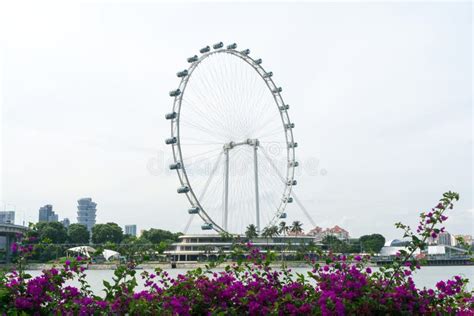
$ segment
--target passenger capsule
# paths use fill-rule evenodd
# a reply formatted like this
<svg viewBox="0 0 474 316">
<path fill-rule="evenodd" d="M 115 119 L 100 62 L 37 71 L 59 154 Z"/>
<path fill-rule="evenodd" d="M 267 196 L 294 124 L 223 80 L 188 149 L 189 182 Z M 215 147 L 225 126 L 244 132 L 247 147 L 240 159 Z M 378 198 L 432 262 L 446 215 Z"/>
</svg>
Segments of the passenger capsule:
<svg viewBox="0 0 474 316">
<path fill-rule="evenodd" d="M 169 169 L 172 170 L 182 169 L 181 168 L 181 163 L 179 162 L 172 164 L 169 165 Z"/>
<path fill-rule="evenodd" d="M 202 54 L 206 53 L 210 51 L 210 47 L 208 46 L 205 47 L 201 49 L 200 50 L 201 55 Z"/>
<path fill-rule="evenodd" d="M 173 90 L 169 92 L 169 94 L 171 97 L 175 97 L 180 95 L 181 93 L 180 89 L 175 89 L 177 90 Z"/>
<path fill-rule="evenodd" d="M 287 183 L 288 186 L 293 186 L 297 185 L 297 181 L 295 180 L 289 180 Z"/>
<path fill-rule="evenodd" d="M 171 137 L 173 138 L 169 138 L 165 140 L 165 143 L 168 144 L 168 145 L 177 143 L 177 138 L 175 137 Z"/>
<path fill-rule="evenodd" d="M 282 92 L 282 88 L 280 87 L 276 88 L 271 91 L 274 93 L 278 93 Z"/>
<path fill-rule="evenodd" d="M 287 123 L 289 124 L 285 124 L 285 128 L 287 129 L 291 129 L 295 127 L 295 124 L 293 123 Z"/>
<path fill-rule="evenodd" d="M 165 116 L 166 119 L 169 120 L 175 119 L 177 117 L 177 113 L 175 112 L 170 112 L 172 113 L 167 113 Z"/>
<path fill-rule="evenodd" d="M 211 224 L 206 223 L 205 225 L 204 223 L 201 227 L 202 230 L 211 230 L 212 228 L 212 224 Z"/>
<path fill-rule="evenodd" d="M 237 47 L 237 45 L 238 44 L 234 43 L 229 45 L 228 44 L 227 49 L 232 50 L 236 49 Z"/>
<path fill-rule="evenodd" d="M 186 70 L 182 70 L 184 71 L 181 71 L 177 73 L 177 77 L 186 77 L 188 75 L 188 71 Z"/>
<path fill-rule="evenodd" d="M 298 143 L 297 142 L 293 142 L 289 144 L 290 149 L 291 148 L 295 148 L 298 147 Z"/>
<path fill-rule="evenodd" d="M 187 59 L 188 63 L 192 63 L 197 61 L 198 60 L 198 56 L 197 55 L 193 55 L 195 56 L 190 57 Z"/>
<path fill-rule="evenodd" d="M 254 61 L 256 63 L 254 64 L 260 65 L 262 63 L 262 59 L 258 59 Z"/>
<path fill-rule="evenodd" d="M 273 72 L 266 72 L 263 76 L 263 78 L 269 78 L 273 76 Z"/>
<path fill-rule="evenodd" d="M 188 213 L 191 214 L 198 214 L 199 212 L 199 207 L 193 207 L 189 209 L 188 208 Z"/>
<path fill-rule="evenodd" d="M 240 53 L 244 55 L 246 55 L 250 54 L 250 50 L 248 49 L 246 49 L 240 52 Z"/>
<path fill-rule="evenodd" d="M 292 197 L 288 197 L 286 200 L 287 203 L 292 203 L 293 202 L 293 198 Z"/>
<path fill-rule="evenodd" d="M 287 218 L 287 214 L 285 213 L 281 213 L 283 214 L 280 214 L 279 218 L 282 219 L 283 219 Z"/>
<path fill-rule="evenodd" d="M 297 161 L 291 161 L 290 164 L 290 166 L 295 167 L 299 166 L 299 162 Z"/>
<path fill-rule="evenodd" d="M 178 188 L 177 191 L 177 192 L 181 194 L 184 193 L 188 193 L 190 190 L 188 186 L 182 186 Z"/>
<path fill-rule="evenodd" d="M 214 50 L 215 49 L 219 49 L 223 47 L 223 42 L 220 42 L 213 45 Z"/>
<path fill-rule="evenodd" d="M 289 110 L 289 105 L 284 105 L 279 107 L 280 111 L 284 111 Z"/>
</svg>

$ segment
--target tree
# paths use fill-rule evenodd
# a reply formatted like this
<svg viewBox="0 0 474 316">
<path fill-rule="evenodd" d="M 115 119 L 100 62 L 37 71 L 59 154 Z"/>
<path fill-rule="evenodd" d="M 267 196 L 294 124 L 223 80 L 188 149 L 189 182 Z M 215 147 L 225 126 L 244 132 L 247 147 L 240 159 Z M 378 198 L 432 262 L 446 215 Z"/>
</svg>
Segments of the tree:
<svg viewBox="0 0 474 316">
<path fill-rule="evenodd" d="M 251 224 L 247 226 L 245 234 L 247 238 L 251 239 L 257 237 L 258 235 L 256 226 L 253 224 Z"/>
<path fill-rule="evenodd" d="M 88 244 L 90 241 L 90 233 L 87 229 L 87 227 L 81 224 L 74 223 L 69 226 L 68 231 L 69 239 L 70 243 L 77 244 Z"/>
<path fill-rule="evenodd" d="M 123 233 L 122 228 L 115 223 L 108 223 L 104 224 L 97 224 L 93 226 L 92 231 L 92 240 L 94 244 L 103 244 L 109 242 L 116 243 L 120 243 L 123 238 Z"/>
<path fill-rule="evenodd" d="M 160 229 L 151 228 L 151 229 L 143 231 L 139 239 L 143 238 L 154 244 L 160 244 L 160 242 L 165 241 L 177 241 L 178 237 L 182 234 L 180 233 L 172 233 L 172 232 Z"/>
<path fill-rule="evenodd" d="M 302 231 L 302 226 L 303 224 L 299 221 L 294 221 L 292 224 L 290 231 L 296 235 L 301 234 L 303 230 Z"/>
<path fill-rule="evenodd" d="M 47 242 L 55 244 L 63 244 L 68 242 L 68 236 L 66 228 L 59 222 L 39 222 L 33 228 L 37 230 L 40 241 Z"/>
<path fill-rule="evenodd" d="M 323 238 L 322 243 L 326 246 L 328 250 L 330 250 L 334 252 L 342 253 L 346 251 L 347 247 L 346 243 L 343 241 L 332 235 L 328 235 Z"/>
<path fill-rule="evenodd" d="M 360 237 L 360 243 L 363 251 L 368 252 L 378 253 L 384 245 L 385 243 L 385 238 L 380 234 L 372 234 L 370 235 L 365 235 Z"/>
<path fill-rule="evenodd" d="M 279 233 L 284 235 L 285 237 L 286 235 L 287 234 L 289 230 L 289 226 L 287 226 L 285 221 L 281 221 L 278 227 L 278 229 Z"/>
</svg>

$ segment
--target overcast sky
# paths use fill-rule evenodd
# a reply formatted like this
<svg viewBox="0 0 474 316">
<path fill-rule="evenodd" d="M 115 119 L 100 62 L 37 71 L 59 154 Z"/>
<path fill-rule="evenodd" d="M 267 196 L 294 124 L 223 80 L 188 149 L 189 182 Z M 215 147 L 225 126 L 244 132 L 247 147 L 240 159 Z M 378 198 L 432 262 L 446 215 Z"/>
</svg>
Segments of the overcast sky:
<svg viewBox="0 0 474 316">
<path fill-rule="evenodd" d="M 175 4 L 91 2 L 27 3 L 11 1 L 0 8 L 2 103 L 1 116 L 2 158 L 0 207 L 17 209 L 17 222 L 37 220 L 39 206 L 51 203 L 61 219 L 67 217 L 76 222 L 77 198 L 90 197 L 98 204 L 97 221 L 137 224 L 139 230 L 154 227 L 182 231 L 188 219 L 186 198 L 175 193 L 179 180 L 163 166 L 172 156 L 163 140 L 169 136 L 169 123 L 163 119 L 173 103 L 167 92 L 179 85 L 175 73 L 187 66 L 186 58 L 197 53 L 201 47 L 220 41 L 238 43 L 240 48 L 250 48 L 253 56 L 263 58 L 265 67 L 273 71 L 276 83 L 284 87 L 283 96 L 290 105 L 290 116 L 296 124 L 295 137 L 299 144 L 297 155 L 302 164 L 295 191 L 317 224 L 326 227 L 338 224 L 355 236 L 378 232 L 389 238 L 400 237 L 392 223 L 399 221 L 415 226 L 419 212 L 434 206 L 443 192 L 453 190 L 460 193 L 461 200 L 449 215 L 447 229 L 453 233 L 473 233 L 472 39 L 472 7 L 471 3 L 337 3 L 218 4 L 214 3 Z M 295 203 L 288 208 L 288 221 L 301 220 L 308 231 L 312 225 Z"/>
</svg>

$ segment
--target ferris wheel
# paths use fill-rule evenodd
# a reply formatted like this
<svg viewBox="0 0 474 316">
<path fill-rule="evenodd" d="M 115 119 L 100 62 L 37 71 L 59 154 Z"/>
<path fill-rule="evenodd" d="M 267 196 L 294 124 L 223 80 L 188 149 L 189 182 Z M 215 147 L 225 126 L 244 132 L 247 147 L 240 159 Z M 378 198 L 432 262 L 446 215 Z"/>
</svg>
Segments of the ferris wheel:
<svg viewBox="0 0 474 316">
<path fill-rule="evenodd" d="M 258 233 L 264 228 L 275 224 L 279 220 L 286 217 L 285 209 L 288 203 L 293 203 L 292 188 L 297 183 L 294 177 L 298 163 L 295 159 L 295 149 L 297 145 L 293 137 L 294 124 L 290 120 L 288 112 L 289 106 L 285 104 L 281 95 L 282 89 L 273 82 L 273 73 L 262 68 L 262 59 L 251 58 L 249 49 L 238 50 L 236 44 L 225 45 L 221 42 L 201 49 L 200 54 L 188 58 L 189 67 L 177 73 L 177 77 L 181 80 L 177 89 L 169 93 L 174 100 L 172 111 L 165 116 L 171 123 L 171 137 L 164 142 L 172 147 L 174 161 L 170 166 L 170 170 L 176 170 L 180 184 L 177 192 L 186 196 L 190 203 L 189 214 L 197 215 L 204 221 L 200 229 L 241 235 L 249 224 L 254 224 Z"/>
</svg>

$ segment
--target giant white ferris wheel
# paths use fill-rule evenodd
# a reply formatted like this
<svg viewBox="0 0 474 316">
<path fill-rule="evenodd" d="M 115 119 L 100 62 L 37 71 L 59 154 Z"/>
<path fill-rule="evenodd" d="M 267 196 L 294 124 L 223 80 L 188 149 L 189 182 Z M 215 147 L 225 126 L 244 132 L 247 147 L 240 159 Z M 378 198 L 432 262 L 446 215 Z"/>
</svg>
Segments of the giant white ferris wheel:
<svg viewBox="0 0 474 316">
<path fill-rule="evenodd" d="M 169 169 L 176 170 L 180 184 L 177 192 L 186 196 L 190 203 L 189 214 L 196 214 L 203 220 L 202 229 L 241 235 L 249 224 L 254 224 L 258 232 L 286 217 L 285 209 L 288 203 L 293 203 L 292 188 L 296 184 L 294 168 L 299 165 L 295 158 L 296 143 L 293 136 L 294 123 L 290 121 L 287 105 L 281 95 L 282 89 L 273 82 L 273 73 L 262 68 L 262 59 L 251 58 L 249 49 L 239 50 L 236 44 L 225 45 L 221 42 L 201 49 L 200 54 L 188 58 L 189 67 L 176 74 L 181 80 L 177 89 L 170 92 L 170 96 L 174 99 L 172 112 L 166 114 L 166 119 L 171 121 L 171 137 L 165 140 L 172 148 L 174 162 Z"/>
</svg>

